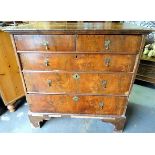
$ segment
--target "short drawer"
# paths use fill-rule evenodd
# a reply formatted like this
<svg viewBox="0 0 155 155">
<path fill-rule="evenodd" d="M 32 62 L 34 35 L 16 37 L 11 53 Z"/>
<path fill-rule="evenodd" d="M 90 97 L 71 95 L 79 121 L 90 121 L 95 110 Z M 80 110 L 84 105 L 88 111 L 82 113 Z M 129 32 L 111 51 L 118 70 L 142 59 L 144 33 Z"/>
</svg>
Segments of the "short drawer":
<svg viewBox="0 0 155 155">
<path fill-rule="evenodd" d="M 134 54 L 139 52 L 141 44 L 142 38 L 142 36 L 140 35 L 78 35 L 77 42 L 77 51 L 82 52 L 118 52 Z"/>
<path fill-rule="evenodd" d="M 32 53 L 20 53 L 20 57 L 23 70 L 56 70 L 75 71 L 105 71 L 128 72 L 132 72 L 134 67 L 136 56 L 137 55 L 130 55 L 110 54 L 50 54 Z"/>
<path fill-rule="evenodd" d="M 105 74 L 101 73 L 74 73 L 66 72 L 68 73 L 58 72 L 43 72 L 39 73 L 33 72 L 24 72 L 24 77 L 26 85 L 27 90 L 28 92 L 53 93 L 67 93 L 94 94 L 117 94 L 128 95 L 128 91 L 131 83 L 132 75 L 131 73 L 118 73 L 114 74 L 110 73 Z"/>
<path fill-rule="evenodd" d="M 28 95 L 27 96 L 27 100 L 29 104 L 30 108 L 30 111 L 34 112 L 49 113 L 60 113 L 79 114 L 89 114 L 110 115 L 122 115 L 125 109 L 127 101 L 127 98 L 125 97 L 104 96 L 84 96 L 64 95 L 41 95 L 35 94 L 37 95 L 30 94 Z"/>
<path fill-rule="evenodd" d="M 73 35 L 14 35 L 15 43 L 18 52 L 19 51 L 75 51 L 75 36 Z"/>
</svg>

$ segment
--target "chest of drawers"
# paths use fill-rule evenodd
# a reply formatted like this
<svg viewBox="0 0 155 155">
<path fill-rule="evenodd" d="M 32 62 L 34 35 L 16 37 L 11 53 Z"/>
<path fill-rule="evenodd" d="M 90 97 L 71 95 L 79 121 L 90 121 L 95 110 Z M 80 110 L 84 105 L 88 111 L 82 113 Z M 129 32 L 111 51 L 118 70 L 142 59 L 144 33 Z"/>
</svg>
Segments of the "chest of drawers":
<svg viewBox="0 0 155 155">
<path fill-rule="evenodd" d="M 50 119 L 52 117 L 63 117 L 67 116 L 77 118 L 98 118 L 105 122 L 109 122 L 115 125 L 115 131 L 122 131 L 126 119 L 125 114 L 129 96 L 139 61 L 139 57 L 144 45 L 145 35 L 152 31 L 123 24 L 108 23 L 104 22 L 70 23 L 65 23 L 61 22 L 57 23 L 51 22 L 37 22 L 19 27 L 9 28 L 6 31 L 12 32 L 12 39 L 19 64 L 21 70 L 21 74 L 25 88 L 26 97 L 29 104 L 29 118 L 31 122 L 35 127 L 39 127 L 41 121 Z"/>
</svg>

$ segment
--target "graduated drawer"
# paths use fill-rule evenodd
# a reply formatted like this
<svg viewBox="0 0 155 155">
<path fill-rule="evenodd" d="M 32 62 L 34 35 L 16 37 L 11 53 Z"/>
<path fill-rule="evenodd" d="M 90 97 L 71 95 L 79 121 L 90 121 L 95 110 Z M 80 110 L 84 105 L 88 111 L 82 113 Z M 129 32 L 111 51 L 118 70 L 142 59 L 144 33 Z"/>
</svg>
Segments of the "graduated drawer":
<svg viewBox="0 0 155 155">
<path fill-rule="evenodd" d="M 17 51 L 75 51 L 75 36 L 73 35 L 14 35 L 15 45 L 16 45 Z"/>
<path fill-rule="evenodd" d="M 20 53 L 20 58 L 23 70 L 57 70 L 76 71 L 109 71 L 128 72 L 132 72 L 134 67 L 136 56 L 137 55 L 130 55 L 110 54 L 50 54 L 32 53 Z"/>
<path fill-rule="evenodd" d="M 27 96 L 27 100 L 30 106 L 30 111 L 34 112 L 49 113 L 60 113 L 79 114 L 89 114 L 112 115 L 122 115 L 125 109 L 127 101 L 127 98 L 125 97 L 104 96 L 83 96 L 63 95 L 41 95 L 35 94 L 37 95 L 30 94 L 28 95 Z"/>
<path fill-rule="evenodd" d="M 142 38 L 142 36 L 140 35 L 78 35 L 77 42 L 77 51 L 82 52 L 117 52 L 115 53 L 120 52 L 134 54 L 139 52 L 141 44 Z"/>
<path fill-rule="evenodd" d="M 83 94 L 87 93 L 94 94 L 120 94 L 127 95 L 130 85 L 132 77 L 132 73 L 114 73 L 116 74 L 109 73 L 105 74 L 101 73 L 73 73 L 67 72 L 69 73 L 63 72 L 39 72 L 41 73 L 33 72 L 24 72 L 24 78 L 26 85 L 27 91 L 30 92 L 51 93 L 78 93 Z"/>
</svg>

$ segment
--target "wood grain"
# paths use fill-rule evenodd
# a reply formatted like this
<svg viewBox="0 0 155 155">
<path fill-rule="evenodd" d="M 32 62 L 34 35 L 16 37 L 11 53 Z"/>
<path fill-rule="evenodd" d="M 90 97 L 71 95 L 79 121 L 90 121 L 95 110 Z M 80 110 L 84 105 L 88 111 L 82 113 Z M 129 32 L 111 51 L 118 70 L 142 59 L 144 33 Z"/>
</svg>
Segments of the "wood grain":
<svg viewBox="0 0 155 155">
<path fill-rule="evenodd" d="M 26 53 L 20 53 L 20 57 L 22 68 L 25 70 L 57 70 L 76 71 L 105 71 L 124 72 L 132 72 L 134 67 L 134 63 L 136 58 L 136 55 L 122 55 L 112 54 L 114 55 L 108 54 L 52 54 L 34 53 L 30 53 L 24 52 Z M 45 63 L 48 62 L 48 64 Z"/>
<path fill-rule="evenodd" d="M 151 63 L 150 65 L 141 63 L 139 66 L 139 67 L 136 77 L 137 79 L 148 82 L 155 84 L 155 64 L 154 67 Z"/>
<path fill-rule="evenodd" d="M 155 30 L 142 27 L 135 25 L 125 23 L 107 22 L 78 22 L 74 21 L 76 22 L 35 22 L 28 24 L 3 28 L 3 30 L 9 32 L 13 34 L 39 34 L 37 33 L 42 34 L 146 34 L 150 33 Z"/>
<path fill-rule="evenodd" d="M 48 42 L 48 51 L 74 51 L 75 49 L 75 36 L 73 35 L 14 35 L 15 42 L 17 50 L 21 50 L 21 51 L 25 50 L 34 51 L 42 51 L 42 50 L 46 51 L 46 46 L 42 44 L 45 44 L 43 43 Z"/>
<path fill-rule="evenodd" d="M 5 105 L 14 104 L 16 100 L 17 100 L 23 96 L 24 96 L 24 92 L 21 79 L 19 72 L 19 69 L 16 60 L 14 51 L 9 34 L 5 32 L 0 31 L 0 93 L 5 104 Z"/>
<path fill-rule="evenodd" d="M 121 115 L 123 112 L 125 104 L 126 106 L 127 99 L 126 97 L 102 96 L 78 96 L 79 98 L 79 100 L 75 102 L 73 99 L 74 96 L 70 95 L 35 95 L 29 94 L 31 95 L 27 95 L 27 99 L 30 107 L 30 110 L 33 112 L 61 113 L 65 113 L 82 114 L 90 114 L 113 115 Z M 100 102 L 103 103 L 103 107 L 102 108 L 99 104 Z"/>
<path fill-rule="evenodd" d="M 23 76 L 23 81 L 25 85 L 29 107 L 32 112 L 29 118 L 35 127 L 38 127 L 41 121 L 49 119 L 53 116 L 57 117 L 62 115 L 76 117 L 90 117 L 99 118 L 104 121 L 109 122 L 115 125 L 117 131 L 122 131 L 125 123 L 125 113 L 127 105 L 127 99 L 132 86 L 137 69 L 141 52 L 144 45 L 144 36 L 152 31 L 152 30 L 123 23 L 103 22 L 33 22 L 35 23 L 12 27 L 7 27 L 5 30 L 12 33 L 15 41 L 14 46 L 19 57 L 20 70 Z M 43 45 L 44 41 L 48 42 L 48 46 Z"/>
<path fill-rule="evenodd" d="M 134 54 L 139 53 L 137 52 L 141 49 L 140 48 L 142 37 L 139 35 L 78 35 L 77 42 L 77 51 L 84 52 L 111 52 L 109 53 L 115 52 L 113 53 L 121 52 L 125 52 L 129 54 L 129 53 Z M 110 42 L 109 49 L 106 49 L 105 45 L 105 41 L 106 41 L 109 40 Z"/>
<path fill-rule="evenodd" d="M 24 77 L 26 85 L 26 87 L 28 92 L 32 92 L 59 93 L 80 93 L 85 94 L 83 93 L 102 94 L 112 94 L 123 95 L 127 95 L 131 80 L 133 74 L 129 73 L 118 73 L 114 74 L 91 73 L 79 73 L 77 74 L 81 77 L 78 79 L 74 79 L 73 76 L 77 73 L 71 73 L 49 72 L 40 73 L 34 72 L 24 72 Z M 51 86 L 48 86 L 48 81 L 51 80 Z M 104 85 L 104 81 L 106 81 L 106 85 Z"/>
</svg>

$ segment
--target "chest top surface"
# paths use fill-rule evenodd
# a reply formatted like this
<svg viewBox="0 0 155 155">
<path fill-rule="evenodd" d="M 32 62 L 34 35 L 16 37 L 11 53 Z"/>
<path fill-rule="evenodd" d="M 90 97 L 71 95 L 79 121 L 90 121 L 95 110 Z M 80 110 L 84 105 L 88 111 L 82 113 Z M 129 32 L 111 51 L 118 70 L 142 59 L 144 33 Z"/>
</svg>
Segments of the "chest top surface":
<svg viewBox="0 0 155 155">
<path fill-rule="evenodd" d="M 149 29 L 130 24 L 125 23 L 111 22 L 30 22 L 30 23 L 17 26 L 11 26 L 3 28 L 3 30 L 9 32 L 13 34 L 28 34 L 26 33 L 36 34 L 40 33 L 41 34 L 64 34 L 68 33 L 77 34 L 86 34 L 84 33 L 91 34 L 134 34 L 147 34 L 153 32 L 151 31 L 155 31 L 153 29 Z"/>
</svg>

